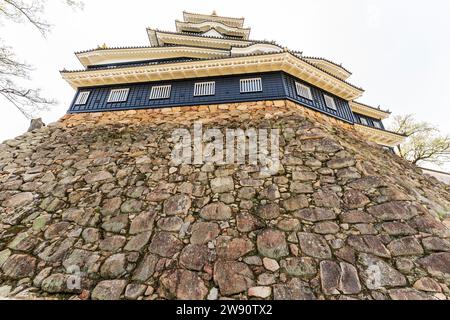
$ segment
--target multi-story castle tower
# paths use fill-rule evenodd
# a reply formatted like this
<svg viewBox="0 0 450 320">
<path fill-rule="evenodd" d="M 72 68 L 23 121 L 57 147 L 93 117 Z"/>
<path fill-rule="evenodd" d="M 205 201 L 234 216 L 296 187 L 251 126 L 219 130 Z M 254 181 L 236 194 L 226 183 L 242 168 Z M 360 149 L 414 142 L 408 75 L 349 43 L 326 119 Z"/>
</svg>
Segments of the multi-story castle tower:
<svg viewBox="0 0 450 320">
<path fill-rule="evenodd" d="M 340 65 L 323 58 L 304 56 L 301 52 L 289 50 L 273 42 L 250 40 L 250 29 L 244 27 L 244 18 L 221 17 L 216 14 L 204 15 L 184 12 L 184 21 L 176 21 L 176 32 L 161 31 L 156 29 L 147 29 L 150 42 L 150 47 L 109 48 L 105 46 L 75 54 L 86 69 L 79 71 L 62 71 L 62 77 L 78 90 L 68 113 L 75 113 L 215 104 L 267 100 L 287 99 L 328 116 L 350 123 L 367 136 L 369 140 L 388 147 L 398 145 L 405 137 L 385 130 L 383 122 L 391 113 L 355 101 L 363 95 L 363 90 L 346 81 L 352 73 Z"/>
</svg>

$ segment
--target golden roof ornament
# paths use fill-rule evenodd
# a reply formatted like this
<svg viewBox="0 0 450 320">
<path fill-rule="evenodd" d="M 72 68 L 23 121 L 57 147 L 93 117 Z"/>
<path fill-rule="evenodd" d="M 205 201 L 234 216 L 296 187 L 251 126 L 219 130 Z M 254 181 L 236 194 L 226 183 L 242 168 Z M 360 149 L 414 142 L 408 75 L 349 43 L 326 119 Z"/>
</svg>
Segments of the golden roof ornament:
<svg viewBox="0 0 450 320">
<path fill-rule="evenodd" d="M 217 14 L 216 10 L 213 10 L 212 15 L 213 16 L 217 16 Z"/>
<path fill-rule="evenodd" d="M 104 44 L 98 46 L 98 49 L 108 49 L 108 45 L 107 47 L 106 43 L 102 43 Z"/>
</svg>

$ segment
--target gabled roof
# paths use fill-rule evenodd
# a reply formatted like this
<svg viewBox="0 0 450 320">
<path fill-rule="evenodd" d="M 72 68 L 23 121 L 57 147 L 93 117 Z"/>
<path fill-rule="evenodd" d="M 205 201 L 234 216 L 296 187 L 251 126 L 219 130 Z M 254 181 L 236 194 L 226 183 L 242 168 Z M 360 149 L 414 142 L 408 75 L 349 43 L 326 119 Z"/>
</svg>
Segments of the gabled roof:
<svg viewBox="0 0 450 320">
<path fill-rule="evenodd" d="M 244 24 L 245 20 L 245 18 L 238 18 L 219 16 L 218 15 L 214 13 L 210 15 L 203 14 L 191 13 L 184 11 L 183 13 L 183 17 L 185 22 L 200 23 L 206 21 L 211 21 L 220 22 L 229 26 L 233 27 L 242 28 Z"/>
<path fill-rule="evenodd" d="M 224 36 L 240 37 L 245 40 L 248 40 L 250 35 L 251 29 L 249 28 L 242 28 L 232 27 L 222 23 L 223 22 L 207 21 L 197 23 L 193 23 L 178 21 L 177 19 L 176 26 L 177 32 L 194 32 L 203 33 L 213 29 L 215 30 Z"/>
</svg>

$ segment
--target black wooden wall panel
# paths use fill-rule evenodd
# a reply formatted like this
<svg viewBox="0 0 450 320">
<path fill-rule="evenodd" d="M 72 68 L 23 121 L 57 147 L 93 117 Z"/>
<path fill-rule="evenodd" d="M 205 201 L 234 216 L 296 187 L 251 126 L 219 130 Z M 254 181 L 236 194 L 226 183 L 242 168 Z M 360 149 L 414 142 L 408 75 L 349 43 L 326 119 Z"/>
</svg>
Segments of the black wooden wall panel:
<svg viewBox="0 0 450 320">
<path fill-rule="evenodd" d="M 334 95 L 316 87 L 304 81 L 295 78 L 287 74 L 283 74 L 283 80 L 285 84 L 287 97 L 288 97 L 304 105 L 321 112 L 343 120 L 353 122 L 353 115 L 349 105 L 348 101 L 342 99 Z M 302 97 L 297 95 L 296 89 L 295 82 L 298 82 L 308 86 L 311 88 L 311 92 L 314 99 L 313 101 Z M 336 104 L 337 110 L 334 110 L 326 107 L 325 103 L 324 94 L 326 94 L 334 98 Z"/>
<path fill-rule="evenodd" d="M 73 101 L 68 113 L 111 111 L 153 108 L 160 108 L 176 106 L 229 103 L 251 101 L 281 99 L 289 99 L 307 107 L 348 122 L 353 123 L 360 119 L 353 114 L 347 101 L 285 73 L 279 72 L 269 73 L 225 76 L 200 79 L 187 79 L 171 81 L 141 83 L 125 85 L 80 88 L 77 94 L 81 91 L 91 91 L 86 105 L 75 105 Z M 262 81 L 263 91 L 252 93 L 240 93 L 240 79 L 250 78 L 261 77 Z M 195 83 L 205 81 L 216 81 L 216 92 L 215 96 L 194 97 L 194 87 Z M 172 85 L 171 95 L 169 99 L 149 100 L 151 86 L 165 85 Z M 129 96 L 126 102 L 114 103 L 108 103 L 107 100 L 111 89 L 130 88 Z M 308 100 L 297 95 L 295 81 L 308 85 L 311 89 L 314 100 Z M 324 98 L 324 94 L 330 95 L 335 99 L 337 110 L 333 110 L 326 107 Z"/>
<path fill-rule="evenodd" d="M 216 77 L 203 79 L 190 79 L 166 82 L 158 82 L 87 88 L 80 88 L 79 91 L 91 91 L 90 95 L 86 105 L 72 105 L 68 113 L 106 111 L 136 109 L 162 107 L 180 106 L 227 103 L 245 101 L 254 101 L 268 99 L 281 99 L 285 97 L 283 83 L 281 80 L 281 73 L 267 73 L 255 75 Z M 263 91 L 252 93 L 240 93 L 240 79 L 252 78 L 261 76 L 262 80 Z M 215 96 L 194 97 L 194 87 L 195 83 L 205 81 L 216 81 L 216 92 Z M 171 95 L 169 99 L 149 100 L 150 92 L 152 86 L 166 85 L 172 84 Z M 112 103 L 107 102 L 110 90 L 120 88 L 130 88 L 129 96 L 126 102 Z"/>
<path fill-rule="evenodd" d="M 365 118 L 367 120 L 368 124 L 368 126 L 375 127 L 375 124 L 373 123 L 377 122 L 380 124 L 382 129 L 385 130 L 385 127 L 382 121 L 378 119 L 373 118 L 365 115 L 357 114 L 359 113 L 354 113 L 355 123 L 362 124 L 361 118 Z"/>
</svg>

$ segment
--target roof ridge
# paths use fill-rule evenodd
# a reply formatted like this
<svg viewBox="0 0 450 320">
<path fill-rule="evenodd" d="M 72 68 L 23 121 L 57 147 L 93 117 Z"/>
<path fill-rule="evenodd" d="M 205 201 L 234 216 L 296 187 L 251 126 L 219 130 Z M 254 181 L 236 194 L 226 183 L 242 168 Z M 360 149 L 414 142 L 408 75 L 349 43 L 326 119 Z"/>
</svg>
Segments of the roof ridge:
<svg viewBox="0 0 450 320">
<path fill-rule="evenodd" d="M 379 107 L 377 108 L 361 102 L 357 101 L 354 101 L 352 102 L 357 103 L 366 107 L 370 108 L 374 110 L 380 111 L 391 114 L 392 112 L 389 110 L 384 110 Z"/>
<path fill-rule="evenodd" d="M 288 52 L 298 58 L 312 66 L 329 75 L 340 81 L 341 81 L 359 90 L 363 91 L 365 90 L 360 87 L 357 87 L 357 86 L 347 81 L 336 76 L 328 71 L 321 68 L 320 67 L 313 64 L 307 60 L 302 56 L 299 56 L 295 55 L 293 51 L 288 50 Z"/>
<path fill-rule="evenodd" d="M 252 29 L 249 27 L 236 27 L 225 24 L 221 22 L 215 21 L 210 21 L 206 20 L 201 22 L 195 23 L 191 22 L 181 21 L 177 19 L 176 18 L 175 22 L 186 24 L 201 24 L 205 22 L 211 22 L 218 23 L 222 25 L 233 29 L 250 30 Z"/>
<path fill-rule="evenodd" d="M 99 48 L 91 49 L 75 52 L 75 54 L 81 54 L 96 51 L 120 50 L 133 49 L 146 49 L 159 48 L 180 47 L 184 47 L 201 48 L 205 49 L 216 50 L 229 51 L 229 49 L 222 49 L 205 47 L 192 45 L 185 45 L 167 44 L 163 44 L 165 45 L 155 46 L 129 46 L 117 47 Z M 249 46 L 251 45 L 250 43 Z"/>
<path fill-rule="evenodd" d="M 208 38 L 221 40 L 225 39 L 226 40 L 230 40 L 247 42 L 262 43 L 274 44 L 279 45 L 276 41 L 262 40 L 242 39 L 232 37 L 224 36 L 223 37 L 207 36 L 189 32 L 182 32 L 184 33 L 170 31 L 155 29 L 149 27 L 148 26 L 147 31 L 152 31 L 166 33 L 179 35 L 194 36 L 204 38 Z"/>
<path fill-rule="evenodd" d="M 187 11 L 183 11 L 183 14 L 188 14 L 202 16 L 209 16 L 213 17 L 229 19 L 236 20 L 240 20 L 245 21 L 245 17 L 238 17 L 240 18 L 226 16 L 216 15 L 205 14 L 189 12 Z"/>
</svg>

